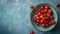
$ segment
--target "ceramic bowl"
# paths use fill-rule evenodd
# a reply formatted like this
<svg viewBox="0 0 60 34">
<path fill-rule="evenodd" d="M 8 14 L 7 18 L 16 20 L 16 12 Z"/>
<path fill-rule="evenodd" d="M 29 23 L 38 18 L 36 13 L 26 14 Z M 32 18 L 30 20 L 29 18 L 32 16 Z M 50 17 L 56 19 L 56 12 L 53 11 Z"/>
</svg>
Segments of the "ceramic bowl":
<svg viewBox="0 0 60 34">
<path fill-rule="evenodd" d="M 34 27 L 35 28 L 39 31 L 50 31 L 51 30 L 56 26 L 58 18 L 57 11 L 51 4 L 46 3 L 42 3 L 37 5 L 32 9 L 32 11 L 30 15 L 31 23 Z M 34 24 L 33 17 L 34 19 L 34 14 L 33 13 L 37 10 L 38 10 L 40 5 L 44 4 L 42 5 L 48 5 L 52 11 L 53 12 L 53 16 L 54 20 L 56 23 L 55 25 L 52 25 L 46 28 L 44 28 L 41 26 L 37 26 L 35 22 Z"/>
</svg>

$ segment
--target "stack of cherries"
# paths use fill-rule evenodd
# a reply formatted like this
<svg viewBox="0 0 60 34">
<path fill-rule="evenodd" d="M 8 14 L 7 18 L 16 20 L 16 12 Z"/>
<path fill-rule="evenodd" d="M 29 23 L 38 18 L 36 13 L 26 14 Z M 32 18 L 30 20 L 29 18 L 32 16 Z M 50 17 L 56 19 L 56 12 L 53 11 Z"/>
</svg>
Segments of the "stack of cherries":
<svg viewBox="0 0 60 34">
<path fill-rule="evenodd" d="M 35 15 L 33 20 L 36 24 L 36 25 L 44 27 L 48 27 L 48 26 L 56 24 L 54 20 L 53 15 L 51 8 L 47 5 L 40 5 L 38 10 L 34 12 L 34 16 Z"/>
</svg>

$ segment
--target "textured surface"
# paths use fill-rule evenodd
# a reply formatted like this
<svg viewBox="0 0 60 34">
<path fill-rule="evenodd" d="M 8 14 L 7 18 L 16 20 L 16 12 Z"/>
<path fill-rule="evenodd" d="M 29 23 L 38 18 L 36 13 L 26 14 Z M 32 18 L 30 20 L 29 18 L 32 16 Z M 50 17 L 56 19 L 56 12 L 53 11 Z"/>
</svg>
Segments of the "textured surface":
<svg viewBox="0 0 60 34">
<path fill-rule="evenodd" d="M 31 9 L 29 8 L 30 4 L 34 5 L 35 7 L 38 3 L 39 4 L 44 2 L 49 3 L 52 5 L 57 9 L 58 9 L 57 14 L 58 12 L 58 17 L 60 18 L 59 14 L 60 16 L 60 6 L 59 8 L 55 7 L 55 5 L 55 3 L 60 3 L 60 0 L 0 0 L 0 34 L 29 34 L 30 30 L 32 30 L 36 33 L 34 34 L 60 34 L 60 21 L 58 19 L 58 24 L 56 26 L 52 31 L 48 32 L 40 32 L 35 29 L 31 24 L 30 21 L 30 17 Z"/>
</svg>

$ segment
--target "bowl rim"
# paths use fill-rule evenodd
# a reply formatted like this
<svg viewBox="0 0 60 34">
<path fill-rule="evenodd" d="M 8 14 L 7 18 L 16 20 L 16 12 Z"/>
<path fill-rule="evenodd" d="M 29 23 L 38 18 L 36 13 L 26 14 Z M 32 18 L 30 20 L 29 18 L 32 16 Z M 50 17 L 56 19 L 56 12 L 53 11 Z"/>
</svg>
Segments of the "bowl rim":
<svg viewBox="0 0 60 34">
<path fill-rule="evenodd" d="M 59 20 L 58 19 L 57 11 L 59 11 L 55 8 L 54 7 L 55 6 L 53 6 L 49 3 L 39 3 L 41 4 L 37 4 L 32 10 L 30 14 L 30 19 L 31 23 L 36 30 L 44 32 L 48 32 L 55 28 L 55 27 L 57 23 L 55 24 L 55 26 L 50 30 L 43 31 L 36 28 L 32 23 L 31 17 L 34 11 L 33 11 L 37 6 L 42 4 L 46 4 L 50 6 L 51 6 L 55 9 L 57 17 L 57 21 L 56 22 Z"/>
</svg>

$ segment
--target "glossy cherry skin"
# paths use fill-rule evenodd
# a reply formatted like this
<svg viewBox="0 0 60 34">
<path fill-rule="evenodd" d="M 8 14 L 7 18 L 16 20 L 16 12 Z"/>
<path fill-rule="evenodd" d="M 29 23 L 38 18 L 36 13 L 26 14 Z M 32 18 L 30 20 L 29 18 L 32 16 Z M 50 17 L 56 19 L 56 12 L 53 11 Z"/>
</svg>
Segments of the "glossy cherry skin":
<svg viewBox="0 0 60 34">
<path fill-rule="evenodd" d="M 46 16 L 45 19 L 48 20 L 50 18 Z"/>
<path fill-rule="evenodd" d="M 41 20 L 41 23 L 45 22 L 43 21 L 45 20 Z"/>
<path fill-rule="evenodd" d="M 49 9 L 48 12 L 50 14 L 52 14 L 52 10 Z"/>
<path fill-rule="evenodd" d="M 40 23 L 35 23 L 39 26 L 40 26 Z"/>
<path fill-rule="evenodd" d="M 50 21 L 53 23 L 51 24 L 55 24 L 55 21 L 54 20 Z"/>
<path fill-rule="evenodd" d="M 37 15 L 36 19 L 38 20 L 39 18 Z"/>
<path fill-rule="evenodd" d="M 43 17 L 47 16 L 45 15 L 47 14 L 43 14 Z"/>
<path fill-rule="evenodd" d="M 37 24 L 38 23 L 41 21 L 37 20 Z"/>
<path fill-rule="evenodd" d="M 39 27 L 40 24 L 40 21 L 38 19 L 36 23 Z"/>
<path fill-rule="evenodd" d="M 45 17 L 42 17 L 42 20 L 45 20 Z"/>
<path fill-rule="evenodd" d="M 53 16 L 50 15 L 50 19 L 53 19 Z"/>
<path fill-rule="evenodd" d="M 30 31 L 30 34 L 34 34 L 34 31 Z"/>
<path fill-rule="evenodd" d="M 49 9 L 49 6 L 47 5 L 46 4 L 45 9 Z"/>
<path fill-rule="evenodd" d="M 44 9 L 44 6 L 42 5 L 41 4 L 40 9 Z"/>
<path fill-rule="evenodd" d="M 58 7 L 59 7 L 59 4 L 57 2 L 55 6 Z"/>
<path fill-rule="evenodd" d="M 46 24 L 42 24 L 42 27 L 46 27 Z"/>
<path fill-rule="evenodd" d="M 35 22 L 37 22 L 37 19 L 35 18 L 32 20 Z"/>
<path fill-rule="evenodd" d="M 50 14 L 45 14 L 49 17 L 50 17 Z"/>
<path fill-rule="evenodd" d="M 38 12 L 36 12 L 38 11 L 34 12 L 35 16 Z"/>
<path fill-rule="evenodd" d="M 36 17 L 38 17 L 37 13 L 35 16 Z"/>
<path fill-rule="evenodd" d="M 47 23 L 46 26 L 47 27 L 50 25 Z"/>
<path fill-rule="evenodd" d="M 41 10 L 41 13 L 44 13 L 44 10 Z"/>
<path fill-rule="evenodd" d="M 47 23 L 50 25 L 52 25 L 52 22 Z"/>
<path fill-rule="evenodd" d="M 43 11 L 47 13 L 48 10 L 47 9 L 43 9 L 45 10 Z"/>
<path fill-rule="evenodd" d="M 39 18 L 42 18 L 43 16 L 44 15 L 40 15 Z"/>
<path fill-rule="evenodd" d="M 41 15 L 41 13 L 39 11 L 37 15 Z"/>
<path fill-rule="evenodd" d="M 35 7 L 32 5 L 30 5 L 30 8 L 33 9 Z"/>
</svg>

